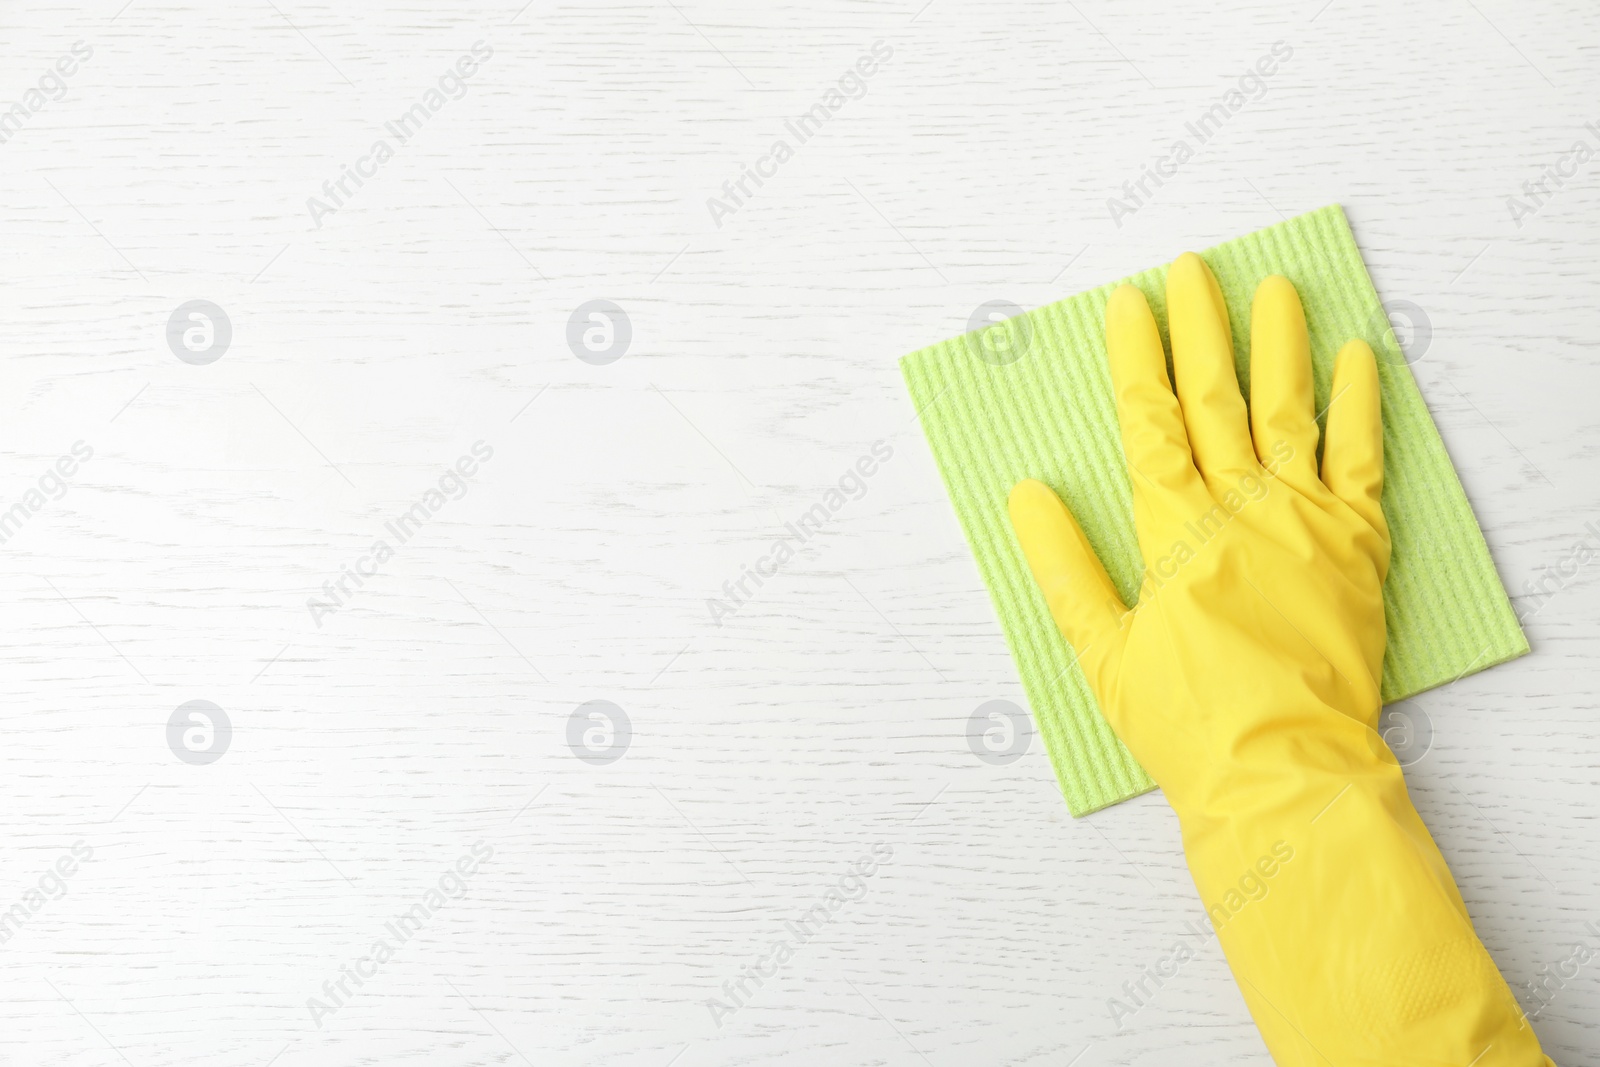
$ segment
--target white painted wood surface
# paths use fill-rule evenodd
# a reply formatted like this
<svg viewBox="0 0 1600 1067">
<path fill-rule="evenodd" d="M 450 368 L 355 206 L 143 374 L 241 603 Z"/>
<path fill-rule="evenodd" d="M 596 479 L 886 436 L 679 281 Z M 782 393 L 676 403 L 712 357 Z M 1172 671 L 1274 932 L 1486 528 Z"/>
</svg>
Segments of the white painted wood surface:
<svg viewBox="0 0 1600 1067">
<path fill-rule="evenodd" d="M 1022 698 L 1001 637 L 897 377 L 897 356 L 955 332 L 986 299 L 1037 305 L 1330 201 L 1345 204 L 1382 295 L 1425 309 L 1417 374 L 1514 594 L 1600 528 L 1597 446 L 1600 160 L 1582 164 L 1519 226 L 1506 203 L 1580 141 L 1600 150 L 1600 13 L 1581 0 L 1127 6 L 1092 0 L 531 3 L 7 2 L 0 6 L 0 110 L 22 105 L 0 149 L 0 509 L 25 504 L 3 559 L 0 911 L 13 918 L 0 951 L 0 1063 L 82 1065 L 602 1064 L 636 1066 L 1268 1063 L 1214 943 L 1117 1031 L 1106 999 L 1162 956 L 1198 914 L 1170 812 L 1157 794 L 1075 822 L 1061 803 L 1041 744 L 999 768 L 968 751 L 965 720 L 982 701 Z M 1533 655 L 1418 699 L 1435 739 L 1409 777 L 1499 965 L 1519 989 L 1600 929 L 1597 559 L 1577 566 L 1527 620 Z M 705 606 L 879 439 L 894 453 L 802 553 L 719 627 Z M 1116 226 L 1107 205 L 1280 40 L 1293 55 L 1143 207 Z M 494 456 L 320 626 L 306 607 L 480 440 Z M 330 1015 L 307 1009 L 476 844 L 493 855 Z M 1562 1067 L 1600 1062 L 1600 962 L 1570 978 L 1534 1023 Z M 615 301 L 633 327 L 623 359 L 593 366 L 568 350 L 567 318 L 590 299 Z M 167 348 L 168 316 L 197 298 L 225 309 L 233 340 L 216 362 L 192 366 Z M 568 717 L 591 699 L 623 707 L 633 730 L 624 758 L 595 766 L 568 749 Z M 219 760 L 194 766 L 169 749 L 167 720 L 191 699 L 224 708 L 233 736 Z M 478 42 L 492 53 L 403 145 L 387 130 Z M 878 43 L 891 54 L 803 145 L 786 131 Z M 706 1003 L 786 936 L 794 953 L 719 1026 Z M 318 226 L 306 204 L 383 137 L 395 151 Z M 757 162 L 771 175 L 717 224 L 706 202 Z M 810 938 L 789 928 L 843 881 L 852 897 Z M 57 500 L 47 471 L 80 440 L 91 452 Z"/>
</svg>

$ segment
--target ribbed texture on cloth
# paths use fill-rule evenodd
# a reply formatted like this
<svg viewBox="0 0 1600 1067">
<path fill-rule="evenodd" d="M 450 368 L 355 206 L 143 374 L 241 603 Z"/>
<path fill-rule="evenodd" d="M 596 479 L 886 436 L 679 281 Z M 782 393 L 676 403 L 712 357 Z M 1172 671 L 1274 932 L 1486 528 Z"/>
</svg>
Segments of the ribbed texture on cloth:
<svg viewBox="0 0 1600 1067">
<path fill-rule="evenodd" d="M 1010 363 L 980 359 L 978 334 L 953 338 L 906 356 L 900 366 L 951 500 L 989 591 L 1070 811 L 1077 817 L 1148 791 L 1155 785 L 1110 730 L 1037 590 L 1009 528 L 1005 499 L 1015 482 L 1032 477 L 1052 486 L 1070 506 L 1126 602 L 1132 603 L 1143 573 L 1103 338 L 1103 309 L 1117 282 L 1027 313 L 1005 329 L 1024 354 Z M 1529 649 L 1453 466 L 1391 330 L 1341 208 L 1335 204 L 1202 252 L 1221 284 L 1231 318 L 1240 382 L 1248 398 L 1249 308 L 1256 286 L 1266 274 L 1281 273 L 1296 285 L 1305 307 L 1313 356 L 1318 410 L 1327 406 L 1333 359 L 1345 340 L 1364 337 L 1378 356 L 1382 391 L 1386 483 L 1382 500 L 1394 547 L 1385 593 L 1389 643 L 1381 682 L 1385 701 L 1392 702 L 1526 653 Z M 1144 292 L 1165 334 L 1165 266 L 1126 279 Z"/>
</svg>

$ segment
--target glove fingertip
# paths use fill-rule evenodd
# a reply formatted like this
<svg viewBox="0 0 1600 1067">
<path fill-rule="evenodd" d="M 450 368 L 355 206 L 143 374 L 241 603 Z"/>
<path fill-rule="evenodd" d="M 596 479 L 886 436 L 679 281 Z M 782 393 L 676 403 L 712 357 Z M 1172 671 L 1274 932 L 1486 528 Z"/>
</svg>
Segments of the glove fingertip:
<svg viewBox="0 0 1600 1067">
<path fill-rule="evenodd" d="M 1045 603 L 1062 634 L 1081 654 L 1115 628 L 1125 609 L 1102 565 L 1073 515 L 1052 488 L 1036 479 L 1026 479 L 1013 486 L 1008 498 L 1008 511 L 1016 538 Z"/>
<path fill-rule="evenodd" d="M 1384 460 L 1380 378 L 1375 355 L 1365 340 L 1355 339 L 1346 343 L 1336 357 L 1325 434 L 1322 478 L 1328 489 L 1364 518 L 1381 539 L 1386 553 L 1389 533 L 1381 505 L 1384 477 Z"/>
</svg>

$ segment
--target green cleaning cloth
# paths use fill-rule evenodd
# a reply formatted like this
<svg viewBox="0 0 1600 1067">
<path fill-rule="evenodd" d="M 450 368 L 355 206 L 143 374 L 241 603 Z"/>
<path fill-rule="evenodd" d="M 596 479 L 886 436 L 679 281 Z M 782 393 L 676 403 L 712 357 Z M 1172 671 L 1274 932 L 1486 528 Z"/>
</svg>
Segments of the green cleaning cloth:
<svg viewBox="0 0 1600 1067">
<path fill-rule="evenodd" d="M 1072 509 L 1126 603 L 1133 603 L 1143 574 L 1103 337 L 1103 312 L 1116 282 L 907 355 L 900 366 L 950 497 L 992 599 L 1069 809 L 1078 817 L 1150 790 L 1155 784 L 1110 730 L 1033 582 L 1008 525 L 1006 498 L 1015 482 L 1032 477 L 1050 485 Z M 1388 642 L 1381 685 L 1386 704 L 1524 654 L 1529 649 L 1452 464 L 1394 336 L 1341 208 L 1334 204 L 1202 252 L 1221 285 L 1231 318 L 1239 379 L 1248 398 L 1250 305 L 1256 285 L 1269 273 L 1283 274 L 1299 289 L 1309 328 L 1319 412 L 1327 405 L 1333 356 L 1347 339 L 1364 338 L 1378 355 L 1383 404 L 1385 467 L 1384 505 L 1394 553 L 1385 588 Z M 1164 333 L 1166 266 L 1127 279 L 1144 292 Z"/>
</svg>

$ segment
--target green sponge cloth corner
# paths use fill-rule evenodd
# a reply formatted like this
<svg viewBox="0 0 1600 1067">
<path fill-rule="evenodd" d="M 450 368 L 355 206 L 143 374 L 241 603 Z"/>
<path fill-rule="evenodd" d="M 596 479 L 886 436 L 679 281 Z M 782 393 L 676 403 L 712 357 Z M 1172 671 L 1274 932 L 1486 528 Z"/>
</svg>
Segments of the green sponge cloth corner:
<svg viewBox="0 0 1600 1067">
<path fill-rule="evenodd" d="M 1126 602 L 1132 603 L 1143 573 L 1103 338 L 1103 309 L 1117 282 L 1029 312 L 998 328 L 1022 355 L 1007 363 L 970 333 L 904 356 L 900 367 L 960 523 L 988 588 L 1069 809 L 1078 817 L 1153 789 L 1154 783 L 1110 730 L 1040 596 L 1009 528 L 1005 499 L 1015 482 L 1032 477 L 1050 485 L 1071 508 Z M 1256 285 L 1269 273 L 1283 274 L 1297 286 L 1307 316 L 1319 411 L 1327 405 L 1333 356 L 1347 339 L 1364 338 L 1378 355 L 1382 392 L 1386 481 L 1382 501 L 1393 541 L 1393 558 L 1385 589 L 1388 643 L 1381 684 L 1385 703 L 1398 700 L 1524 654 L 1529 649 L 1455 470 L 1391 330 L 1342 209 L 1334 204 L 1202 252 L 1220 282 L 1230 315 L 1241 384 L 1248 396 L 1249 308 Z M 1165 333 L 1165 265 L 1126 279 L 1144 292 Z"/>
</svg>

